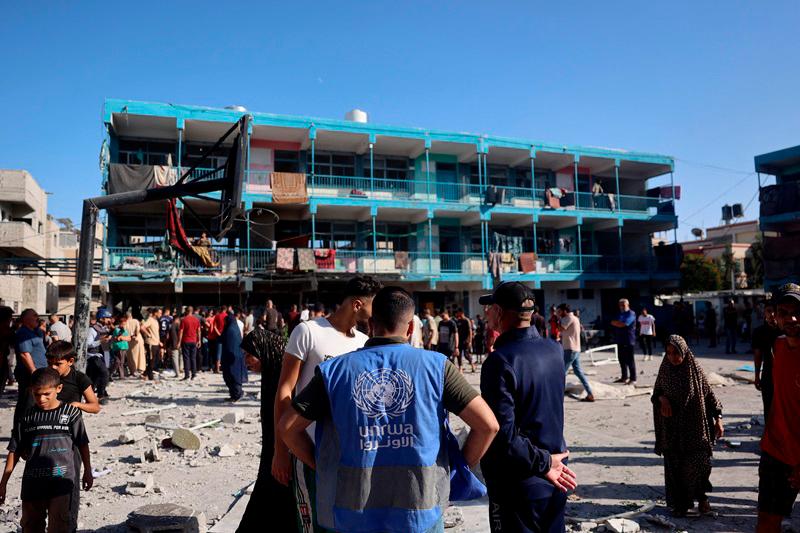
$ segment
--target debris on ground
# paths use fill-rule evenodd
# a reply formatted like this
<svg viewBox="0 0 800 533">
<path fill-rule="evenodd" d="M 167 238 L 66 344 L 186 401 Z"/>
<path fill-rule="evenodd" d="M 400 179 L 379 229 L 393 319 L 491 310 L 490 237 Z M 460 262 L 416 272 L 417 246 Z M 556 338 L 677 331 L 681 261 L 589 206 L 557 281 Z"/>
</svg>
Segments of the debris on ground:
<svg viewBox="0 0 800 533">
<path fill-rule="evenodd" d="M 457 526 L 462 525 L 464 522 L 463 512 L 461 508 L 457 506 L 450 506 L 445 510 L 444 517 L 444 525 L 445 529 L 453 528 Z"/>
<path fill-rule="evenodd" d="M 204 513 L 195 511 L 189 508 L 170 503 L 162 503 L 143 506 L 129 513 L 126 523 L 129 530 L 145 533 L 168 531 L 176 531 L 184 533 L 207 533 L 207 521 Z"/>
<path fill-rule="evenodd" d="M 640 531 L 640 525 L 635 521 L 624 518 L 613 518 L 615 519 L 610 519 L 605 522 L 606 528 L 613 533 L 636 533 Z"/>
<path fill-rule="evenodd" d="M 121 444 L 129 444 L 137 442 L 148 437 L 147 429 L 143 426 L 133 426 L 120 434 L 117 440 Z"/>
<path fill-rule="evenodd" d="M 144 474 L 133 477 L 135 478 L 127 483 L 125 490 L 125 493 L 129 495 L 139 496 L 143 496 L 151 492 L 154 487 L 154 477 L 150 474 Z"/>
</svg>

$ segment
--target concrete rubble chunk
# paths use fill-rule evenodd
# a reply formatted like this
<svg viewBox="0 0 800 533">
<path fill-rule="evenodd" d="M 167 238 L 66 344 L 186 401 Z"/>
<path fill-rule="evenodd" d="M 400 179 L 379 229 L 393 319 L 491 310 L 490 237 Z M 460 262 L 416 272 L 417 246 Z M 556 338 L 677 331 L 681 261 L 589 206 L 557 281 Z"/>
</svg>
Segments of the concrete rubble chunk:
<svg viewBox="0 0 800 533">
<path fill-rule="evenodd" d="M 134 426 L 121 433 L 118 438 L 118 442 L 122 444 L 127 444 L 134 443 L 140 440 L 147 438 L 148 436 L 145 426 Z"/>
<path fill-rule="evenodd" d="M 143 496 L 152 491 L 154 487 L 154 479 L 152 475 L 148 474 L 144 476 L 138 476 L 128 483 L 125 490 L 126 494 L 137 496 Z"/>
<path fill-rule="evenodd" d="M 599 527 L 599 524 L 595 522 L 581 522 L 579 525 L 579 531 L 584 533 L 593 531 Z"/>
<path fill-rule="evenodd" d="M 616 518 L 614 519 L 609 519 L 606 523 L 606 527 L 613 533 L 636 533 L 640 531 L 640 527 L 638 523 L 632 520 L 621 518 Z"/>
<path fill-rule="evenodd" d="M 706 374 L 709 385 L 713 387 L 727 386 L 734 385 L 732 380 L 714 372 L 710 372 Z"/>
<path fill-rule="evenodd" d="M 207 527 L 205 514 L 189 508 L 170 503 L 145 505 L 128 514 L 126 525 L 129 532 L 152 533 L 165 531 L 187 533 L 207 533 Z"/>
<path fill-rule="evenodd" d="M 144 453 L 145 459 L 150 462 L 157 462 L 161 461 L 158 443 L 155 439 L 150 439 L 150 443 L 148 449 Z"/>
<path fill-rule="evenodd" d="M 148 424 L 157 424 L 162 423 L 162 419 L 161 414 L 157 413 L 155 414 L 151 414 L 146 416 L 145 419 L 145 423 Z"/>
<path fill-rule="evenodd" d="M 231 445 L 227 444 L 223 444 L 223 445 L 218 447 L 216 452 L 217 456 L 222 457 L 231 457 L 235 456 L 237 452 Z"/>
<path fill-rule="evenodd" d="M 223 423 L 229 425 L 236 424 L 240 422 L 245 419 L 245 414 L 243 410 L 237 409 L 238 410 L 233 410 L 225 414 L 222 419 Z"/>
<path fill-rule="evenodd" d="M 464 524 L 463 512 L 461 508 L 457 506 L 451 506 L 446 509 L 444 515 L 444 526 L 446 529 L 453 528 L 460 525 Z"/>
</svg>

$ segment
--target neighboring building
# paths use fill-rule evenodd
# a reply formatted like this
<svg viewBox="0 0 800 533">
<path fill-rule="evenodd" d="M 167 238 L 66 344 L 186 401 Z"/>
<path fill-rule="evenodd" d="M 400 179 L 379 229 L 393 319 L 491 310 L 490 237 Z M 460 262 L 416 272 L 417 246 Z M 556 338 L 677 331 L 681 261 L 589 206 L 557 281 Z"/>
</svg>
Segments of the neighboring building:
<svg viewBox="0 0 800 533">
<path fill-rule="evenodd" d="M 755 170 L 759 173 L 760 228 L 764 233 L 764 251 L 765 289 L 769 291 L 787 282 L 798 282 L 800 278 L 800 146 L 755 156 Z M 775 176 L 775 184 L 763 185 L 762 174 Z"/>
<path fill-rule="evenodd" d="M 36 309 L 40 314 L 56 312 L 63 315 L 71 315 L 74 307 L 75 277 L 75 266 L 77 255 L 77 230 L 47 214 L 47 194 L 26 170 L 0 170 L 0 305 L 7 305 L 17 313 L 28 307 Z M 94 280 L 93 306 L 97 306 L 100 300 L 99 275 Z M 100 256 L 102 249 L 99 240 L 96 252 Z M 102 236 L 104 231 L 99 226 L 97 235 Z"/>
<path fill-rule="evenodd" d="M 0 257 L 7 260 L 0 268 L 0 305 L 6 305 L 18 312 L 27 307 L 32 307 L 43 313 L 47 308 L 47 294 L 55 292 L 55 284 L 40 272 L 23 272 L 21 266 L 23 261 L 47 258 L 46 226 L 47 222 L 47 198 L 45 192 L 26 170 L 0 170 Z"/>
<path fill-rule="evenodd" d="M 112 303 L 135 305 L 245 303 L 260 306 L 269 297 L 281 305 L 318 301 L 333 304 L 345 278 L 356 272 L 369 273 L 413 290 L 422 307 L 464 306 L 473 313 L 481 313 L 476 298 L 499 280 L 524 280 L 537 290 L 538 304 L 548 306 L 567 301 L 583 311 L 588 320 L 615 313 L 618 297 L 649 301 L 654 290 L 678 286 L 677 246 L 650 247 L 652 233 L 676 229 L 672 157 L 619 150 L 559 145 L 496 136 L 377 125 L 365 122 L 252 113 L 253 126 L 249 136 L 249 172 L 242 196 L 250 216 L 211 249 L 218 266 L 201 266 L 196 260 L 175 255 L 164 239 L 167 226 L 165 202 L 109 209 L 103 275 Z M 224 109 L 107 99 L 103 115 L 108 135 L 103 187 L 123 174 L 142 177 L 142 187 L 168 179 L 170 160 L 180 173 L 191 167 L 244 112 L 240 109 Z M 184 198 L 183 224 L 189 237 L 195 239 L 216 214 L 216 204 L 204 199 Z M 280 203 L 272 188 L 275 172 L 283 183 L 306 179 L 308 199 L 297 204 Z M 212 174 L 225 160 L 216 155 L 195 171 L 195 176 Z"/>
<path fill-rule="evenodd" d="M 706 229 L 706 237 L 680 243 L 684 254 L 702 255 L 711 260 L 722 261 L 724 253 L 731 252 L 734 261 L 738 264 L 739 273 L 747 273 L 749 269 L 748 259 L 751 247 L 758 239 L 760 235 L 759 221 L 746 221 L 714 227 Z M 737 280 L 737 289 L 747 282 L 747 276 Z"/>
</svg>

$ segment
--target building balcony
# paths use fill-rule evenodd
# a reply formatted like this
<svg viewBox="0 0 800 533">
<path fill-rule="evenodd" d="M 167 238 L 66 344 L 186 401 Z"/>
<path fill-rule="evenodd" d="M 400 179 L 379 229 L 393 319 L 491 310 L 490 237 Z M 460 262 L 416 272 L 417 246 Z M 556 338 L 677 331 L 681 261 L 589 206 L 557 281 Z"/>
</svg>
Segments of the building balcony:
<svg viewBox="0 0 800 533">
<path fill-rule="evenodd" d="M 45 257 L 45 237 L 35 231 L 32 226 L 24 222 L 8 221 L 0 222 L 0 251 L 23 257 Z"/>
<path fill-rule="evenodd" d="M 278 251 L 270 249 L 231 249 L 223 247 L 212 247 L 211 254 L 216 266 L 205 266 L 196 259 L 183 256 L 170 256 L 151 249 L 136 247 L 107 247 L 104 259 L 103 275 L 118 278 L 162 278 L 172 276 L 231 276 L 288 275 L 305 274 L 313 271 L 322 274 L 372 274 L 405 281 L 439 280 L 480 282 L 491 276 L 498 276 L 504 280 L 537 281 L 552 281 L 581 279 L 618 280 L 621 275 L 640 279 L 650 277 L 674 279 L 679 271 L 671 265 L 660 263 L 652 257 L 581 254 L 537 254 L 531 272 L 522 272 L 518 258 L 509 255 L 506 263 L 499 261 L 493 272 L 489 262 L 481 253 L 458 252 L 433 252 L 423 251 L 397 252 L 386 250 L 328 250 L 315 257 L 314 266 L 304 265 L 305 270 L 299 270 L 298 257 L 293 255 L 293 269 L 278 268 Z"/>
</svg>

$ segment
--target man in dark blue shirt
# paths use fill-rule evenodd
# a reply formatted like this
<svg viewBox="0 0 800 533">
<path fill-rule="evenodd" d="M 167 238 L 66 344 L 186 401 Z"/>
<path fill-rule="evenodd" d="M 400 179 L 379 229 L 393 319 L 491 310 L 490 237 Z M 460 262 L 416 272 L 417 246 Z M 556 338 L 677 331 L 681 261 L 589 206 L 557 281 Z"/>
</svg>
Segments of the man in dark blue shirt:
<svg viewBox="0 0 800 533">
<path fill-rule="evenodd" d="M 614 336 L 618 351 L 618 358 L 621 369 L 621 377 L 614 383 L 620 383 L 635 384 L 637 379 L 636 368 L 634 354 L 634 348 L 636 337 L 635 327 L 636 323 L 636 315 L 634 311 L 630 309 L 630 305 L 628 300 L 623 298 L 618 303 L 620 312 L 617 319 L 610 322 L 614 330 Z"/>
<path fill-rule="evenodd" d="M 15 334 L 15 348 L 17 361 L 15 371 L 15 376 L 18 383 L 18 398 L 14 413 L 14 428 L 19 418 L 34 404 L 29 389 L 31 377 L 34 371 L 40 368 L 47 367 L 46 351 L 42 332 L 38 327 L 39 316 L 34 309 L 24 309 L 20 316 L 21 324 Z"/>
<path fill-rule="evenodd" d="M 490 525 L 492 533 L 564 532 L 566 492 L 577 487 L 576 475 L 565 464 L 568 453 L 563 434 L 564 416 L 563 404 L 565 381 L 562 346 L 552 340 L 542 338 L 531 322 L 534 306 L 534 296 L 528 287 L 518 282 L 506 282 L 499 285 L 492 294 L 482 296 L 479 301 L 486 309 L 487 324 L 501 333 L 494 345 L 494 350 L 487 358 L 481 371 L 481 393 L 499 421 L 500 430 L 480 464 L 486 480 L 490 502 Z"/>
</svg>

